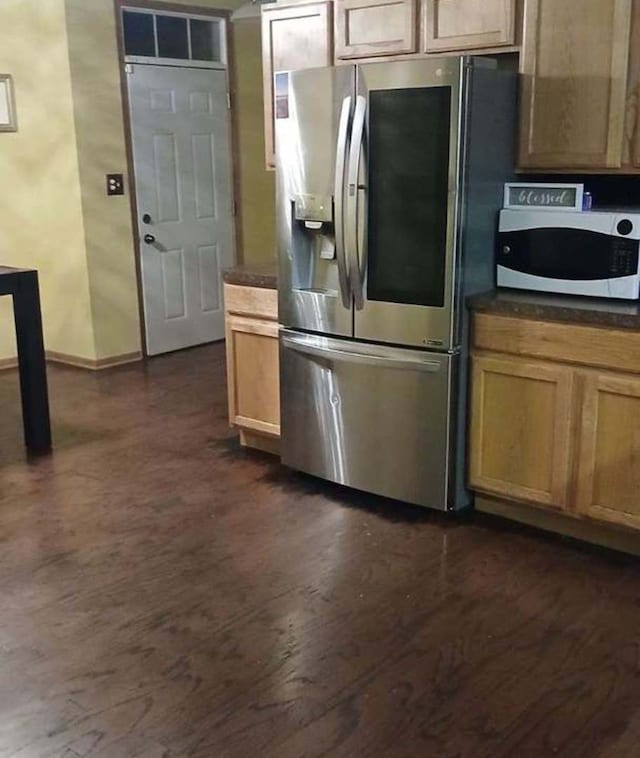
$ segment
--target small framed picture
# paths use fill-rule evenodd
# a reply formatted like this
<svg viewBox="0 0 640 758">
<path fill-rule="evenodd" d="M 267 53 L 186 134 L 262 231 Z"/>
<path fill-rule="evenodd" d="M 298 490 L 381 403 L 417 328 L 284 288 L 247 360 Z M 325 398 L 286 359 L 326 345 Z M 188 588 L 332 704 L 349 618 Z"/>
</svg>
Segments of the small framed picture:
<svg viewBox="0 0 640 758">
<path fill-rule="evenodd" d="M 13 80 L 10 74 L 0 74 L 0 132 L 13 132 L 17 131 L 17 126 L 13 85 Z"/>
<path fill-rule="evenodd" d="M 583 211 L 583 205 L 584 185 L 580 183 L 575 184 L 559 183 L 506 183 L 504 193 L 504 209 L 541 208 L 558 211 Z"/>
</svg>

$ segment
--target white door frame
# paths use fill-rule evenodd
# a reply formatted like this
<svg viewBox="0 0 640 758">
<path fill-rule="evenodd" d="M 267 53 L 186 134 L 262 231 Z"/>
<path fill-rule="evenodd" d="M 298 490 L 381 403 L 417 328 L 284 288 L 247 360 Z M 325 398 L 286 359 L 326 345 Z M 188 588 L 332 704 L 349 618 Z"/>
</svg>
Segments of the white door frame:
<svg viewBox="0 0 640 758">
<path fill-rule="evenodd" d="M 140 336 L 143 358 L 148 359 L 142 287 L 142 277 L 140 251 L 141 234 L 139 224 L 131 127 L 131 110 L 128 93 L 126 66 L 127 60 L 143 62 L 147 65 L 171 65 L 201 68 L 225 69 L 230 102 L 229 114 L 231 161 L 231 174 L 233 197 L 232 229 L 234 242 L 233 251 L 234 260 L 238 261 L 238 251 L 241 247 L 240 195 L 239 176 L 237 169 L 238 127 L 235 103 L 236 81 L 230 31 L 230 18 L 232 11 L 227 9 L 207 8 L 189 5 L 181 6 L 156 0 L 113 0 L 116 19 L 116 32 L 123 113 L 127 167 L 127 185 L 133 232 L 133 254 L 136 272 Z M 139 58 L 125 55 L 122 16 L 122 9 L 162 12 L 167 15 L 176 15 L 190 18 L 199 17 L 206 19 L 218 18 L 224 21 L 224 56 L 227 65 L 157 58 Z"/>
</svg>

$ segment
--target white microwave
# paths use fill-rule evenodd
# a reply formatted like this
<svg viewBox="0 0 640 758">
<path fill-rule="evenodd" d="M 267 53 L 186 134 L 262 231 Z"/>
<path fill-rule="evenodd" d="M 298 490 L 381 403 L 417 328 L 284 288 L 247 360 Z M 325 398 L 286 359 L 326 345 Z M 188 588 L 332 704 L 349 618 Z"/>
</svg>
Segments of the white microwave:
<svg viewBox="0 0 640 758">
<path fill-rule="evenodd" d="M 543 209 L 501 210 L 496 253 L 498 286 L 547 292 L 634 300 L 640 297 L 639 251 L 640 247 L 640 211 L 621 211 L 553 212 Z"/>
</svg>

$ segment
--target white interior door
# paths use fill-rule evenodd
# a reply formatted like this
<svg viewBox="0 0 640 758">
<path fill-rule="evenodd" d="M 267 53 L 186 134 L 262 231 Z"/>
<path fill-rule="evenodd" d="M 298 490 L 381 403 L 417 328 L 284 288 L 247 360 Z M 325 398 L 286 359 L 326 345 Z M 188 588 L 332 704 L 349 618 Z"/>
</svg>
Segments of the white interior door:
<svg viewBox="0 0 640 758">
<path fill-rule="evenodd" d="M 224 338 L 224 319 L 220 270 L 234 263 L 234 243 L 232 169 L 226 75 L 224 70 L 134 64 L 129 66 L 127 76 L 133 149 L 147 352 L 152 355 Z"/>
</svg>

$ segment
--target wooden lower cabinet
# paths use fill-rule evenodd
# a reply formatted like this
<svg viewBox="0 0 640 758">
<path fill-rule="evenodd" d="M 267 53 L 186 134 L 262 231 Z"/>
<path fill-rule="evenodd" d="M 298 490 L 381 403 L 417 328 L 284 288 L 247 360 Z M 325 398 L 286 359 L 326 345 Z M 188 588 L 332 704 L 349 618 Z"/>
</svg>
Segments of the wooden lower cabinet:
<svg viewBox="0 0 640 758">
<path fill-rule="evenodd" d="M 242 444 L 276 453 L 280 434 L 279 366 L 279 351 L 276 291 L 225 284 L 227 381 L 229 416 L 230 423 L 240 429 Z"/>
<path fill-rule="evenodd" d="M 509 503 L 538 507 L 542 506 L 548 514 L 586 520 L 597 526 L 606 524 L 640 531 L 640 363 L 626 360 L 621 330 L 539 321 L 484 313 L 474 316 L 473 337 L 469 467 L 469 486 L 480 493 L 501 500 L 503 513 L 508 513 Z M 626 347 L 639 334 L 632 330 L 626 332 Z M 591 342 L 588 354 L 581 347 L 587 336 Z M 546 344 L 539 337 L 546 330 Z M 558 343 L 566 347 L 558 354 Z"/>
<path fill-rule="evenodd" d="M 576 508 L 578 512 L 592 518 L 640 529 L 640 377 L 595 373 L 585 376 L 579 440 L 579 462 L 577 476 Z"/>
<path fill-rule="evenodd" d="M 569 442 L 571 430 L 572 370 L 565 367 L 514 358 L 474 356 L 472 366 L 472 398 L 470 484 L 474 489 L 556 508 L 566 508 L 570 475 Z"/>
</svg>

